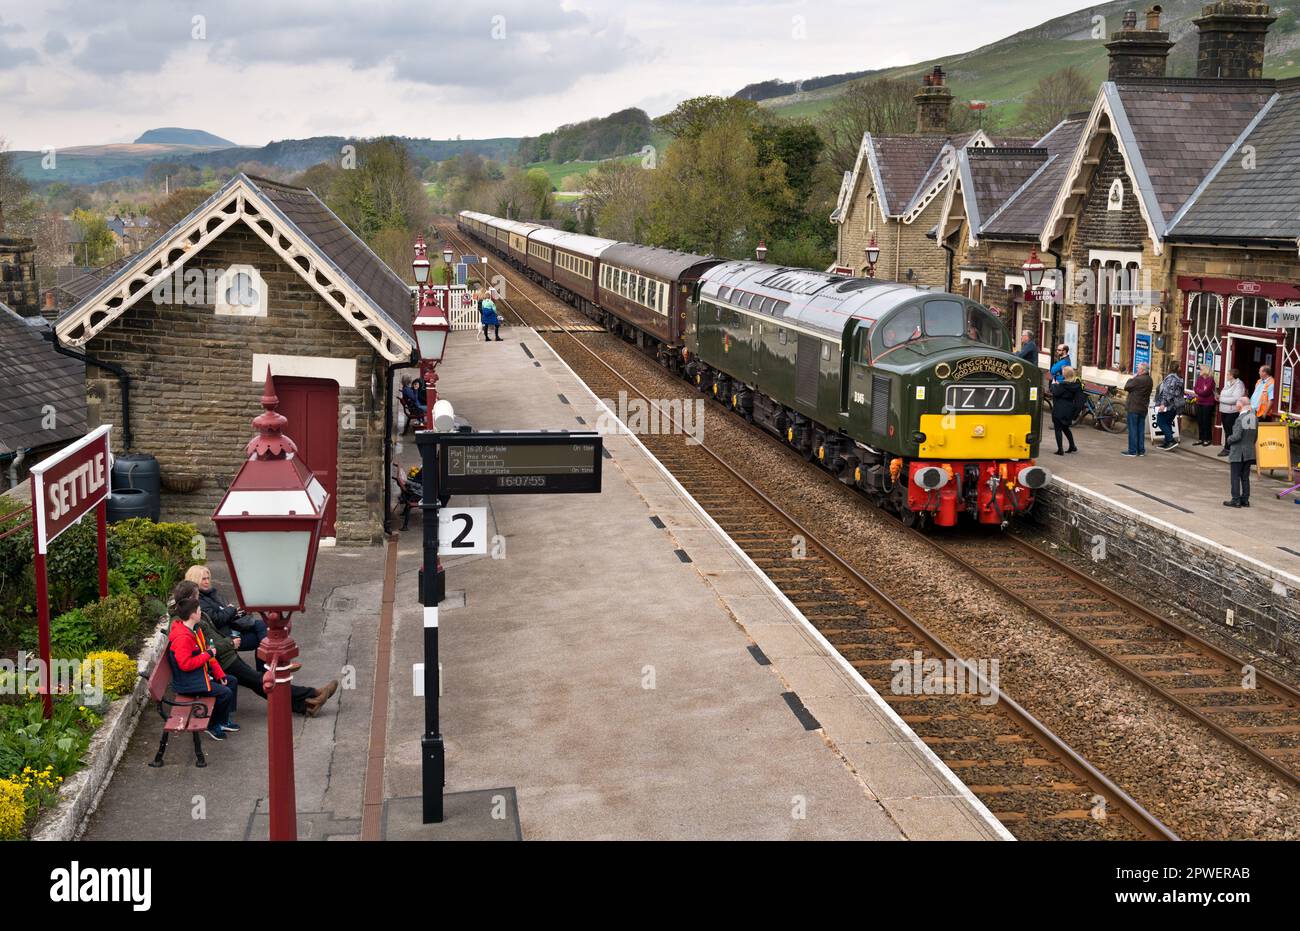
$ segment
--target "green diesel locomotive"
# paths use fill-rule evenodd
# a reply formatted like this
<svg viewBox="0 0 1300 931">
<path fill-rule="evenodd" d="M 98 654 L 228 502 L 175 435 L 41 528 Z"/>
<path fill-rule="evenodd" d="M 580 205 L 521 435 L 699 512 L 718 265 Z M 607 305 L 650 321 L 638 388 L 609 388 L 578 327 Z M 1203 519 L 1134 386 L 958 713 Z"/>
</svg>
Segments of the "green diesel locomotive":
<svg viewBox="0 0 1300 931">
<path fill-rule="evenodd" d="M 1033 463 L 1039 447 L 1040 369 L 1011 354 L 1007 327 L 985 307 L 964 297 L 886 282 L 748 262 L 725 262 L 703 271 L 687 310 L 682 357 L 690 381 L 749 419 L 773 432 L 809 459 L 817 459 L 843 482 L 856 485 L 883 506 L 896 510 L 908 524 L 954 525 L 963 511 L 982 523 L 1003 525 L 1031 506 L 1034 492 L 1051 481 L 1048 471 Z"/>
</svg>

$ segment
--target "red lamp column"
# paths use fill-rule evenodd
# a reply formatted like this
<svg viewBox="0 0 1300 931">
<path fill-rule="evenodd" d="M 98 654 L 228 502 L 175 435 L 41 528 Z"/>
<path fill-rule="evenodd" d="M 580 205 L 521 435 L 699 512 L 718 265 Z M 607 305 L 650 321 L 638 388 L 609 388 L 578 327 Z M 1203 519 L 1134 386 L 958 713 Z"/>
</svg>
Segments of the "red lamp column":
<svg viewBox="0 0 1300 931">
<path fill-rule="evenodd" d="M 213 516 L 239 604 L 245 611 L 262 613 L 269 633 L 256 652 L 267 668 L 263 680 L 268 702 L 268 778 L 270 813 L 270 840 L 297 840 L 296 805 L 290 690 L 293 676 L 288 667 L 300 651 L 291 636 L 291 612 L 303 610 L 310 587 L 329 494 L 296 454 L 296 444 L 282 432 L 288 419 L 274 410 L 278 404 L 269 368 L 261 402 L 265 411 L 251 422 L 258 433 L 246 445 L 248 455 Z"/>
<path fill-rule="evenodd" d="M 450 328 L 448 320 L 441 309 L 434 306 L 432 301 L 427 301 L 413 322 L 420 358 L 420 372 L 426 386 L 426 429 L 434 430 L 434 407 L 438 400 L 437 389 L 437 365 L 442 361 Z"/>
<path fill-rule="evenodd" d="M 875 236 L 873 233 L 870 243 L 865 247 L 864 252 L 868 267 L 868 277 L 875 278 L 875 268 L 880 256 L 880 250 Z"/>
</svg>

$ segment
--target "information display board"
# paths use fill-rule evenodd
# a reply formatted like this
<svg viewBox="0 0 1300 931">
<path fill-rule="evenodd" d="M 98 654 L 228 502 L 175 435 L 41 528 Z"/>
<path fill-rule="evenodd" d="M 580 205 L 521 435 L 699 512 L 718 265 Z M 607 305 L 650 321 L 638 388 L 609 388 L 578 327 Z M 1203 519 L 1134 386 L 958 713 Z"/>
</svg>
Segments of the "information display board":
<svg viewBox="0 0 1300 931">
<path fill-rule="evenodd" d="M 603 438 L 595 432 L 493 432 L 489 433 L 437 433 L 438 455 L 438 491 L 442 495 L 545 493 L 591 493 L 600 491 Z"/>
</svg>

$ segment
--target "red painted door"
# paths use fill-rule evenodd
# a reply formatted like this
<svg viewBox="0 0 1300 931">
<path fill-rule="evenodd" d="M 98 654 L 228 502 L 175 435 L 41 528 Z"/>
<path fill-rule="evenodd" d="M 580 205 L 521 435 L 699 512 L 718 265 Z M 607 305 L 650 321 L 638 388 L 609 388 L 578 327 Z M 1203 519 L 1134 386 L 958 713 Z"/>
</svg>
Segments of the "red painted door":
<svg viewBox="0 0 1300 931">
<path fill-rule="evenodd" d="M 323 537 L 335 537 L 339 425 L 339 385 L 332 380 L 295 377 L 273 376 L 279 403 L 277 410 L 288 419 L 284 433 L 295 442 L 300 457 L 329 494 L 322 532 Z"/>
</svg>

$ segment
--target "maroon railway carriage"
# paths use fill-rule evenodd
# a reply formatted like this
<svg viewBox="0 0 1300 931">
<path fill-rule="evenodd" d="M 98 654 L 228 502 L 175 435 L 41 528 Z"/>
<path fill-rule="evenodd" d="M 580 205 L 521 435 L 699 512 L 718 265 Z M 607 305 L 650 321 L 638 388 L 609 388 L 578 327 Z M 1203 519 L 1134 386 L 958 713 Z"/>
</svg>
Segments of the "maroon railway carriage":
<svg viewBox="0 0 1300 931">
<path fill-rule="evenodd" d="M 720 260 L 693 254 L 627 243 L 617 243 L 601 252 L 598 274 L 598 304 L 608 314 L 651 336 L 665 349 L 680 347 L 687 316 L 687 306 L 694 287 L 703 272 L 718 264 Z"/>
</svg>

